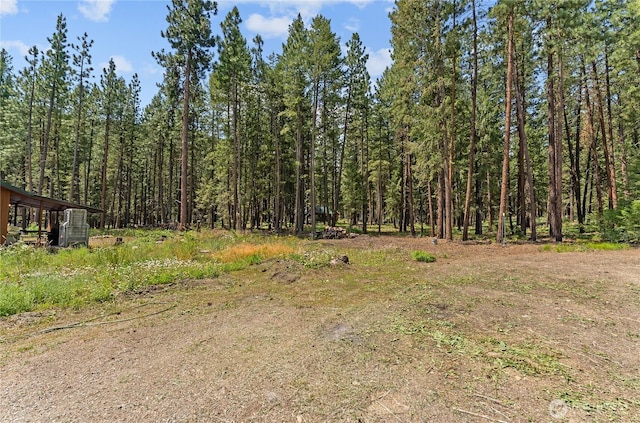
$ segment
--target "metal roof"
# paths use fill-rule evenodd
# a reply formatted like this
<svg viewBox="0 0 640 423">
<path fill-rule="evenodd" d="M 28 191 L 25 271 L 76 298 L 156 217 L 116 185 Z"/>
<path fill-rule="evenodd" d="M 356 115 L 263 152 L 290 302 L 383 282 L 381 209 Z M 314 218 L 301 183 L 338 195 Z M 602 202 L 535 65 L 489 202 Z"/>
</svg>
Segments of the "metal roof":
<svg viewBox="0 0 640 423">
<path fill-rule="evenodd" d="M 74 203 L 42 196 L 32 193 L 11 185 L 4 181 L 0 180 L 0 186 L 3 191 L 5 190 L 10 192 L 10 198 L 9 202 L 11 205 L 15 205 L 23 207 L 29 207 L 40 208 L 51 211 L 62 211 L 69 208 L 84 209 L 91 213 L 102 213 L 103 210 L 93 207 Z"/>
</svg>

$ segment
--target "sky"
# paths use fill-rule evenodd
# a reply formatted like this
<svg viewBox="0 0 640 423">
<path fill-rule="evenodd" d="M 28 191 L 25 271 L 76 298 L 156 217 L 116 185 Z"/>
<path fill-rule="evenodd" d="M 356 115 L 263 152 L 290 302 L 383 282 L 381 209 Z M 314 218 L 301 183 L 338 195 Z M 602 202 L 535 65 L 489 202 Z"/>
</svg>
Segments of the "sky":
<svg viewBox="0 0 640 423">
<path fill-rule="evenodd" d="M 49 47 L 48 39 L 55 33 L 57 16 L 63 14 L 67 20 L 68 42 L 79 44 L 78 38 L 86 32 L 94 42 L 90 52 L 92 57 L 93 75 L 97 79 L 112 57 L 116 65 L 116 72 L 129 82 L 135 72 L 141 82 L 141 100 L 144 107 L 158 91 L 156 84 L 162 81 L 163 70 L 151 55 L 152 51 L 171 50 L 167 40 L 161 37 L 161 31 L 167 30 L 166 14 L 170 0 L 0 0 L 0 47 L 7 50 L 12 58 L 14 74 L 26 66 L 25 56 L 31 46 L 36 45 L 42 51 Z M 339 36 L 342 47 L 350 39 L 353 32 L 358 32 L 369 56 L 367 66 L 373 81 L 381 75 L 386 66 L 390 64 L 390 22 L 387 15 L 393 8 L 393 0 L 218 0 L 218 14 L 211 19 L 215 34 L 221 34 L 219 25 L 234 5 L 238 7 L 242 19 L 241 30 L 250 48 L 255 34 L 260 34 L 264 40 L 265 59 L 271 52 L 282 53 L 282 43 L 286 41 L 289 25 L 299 13 L 308 27 L 314 15 L 321 14 L 330 19 L 333 31 Z"/>
</svg>

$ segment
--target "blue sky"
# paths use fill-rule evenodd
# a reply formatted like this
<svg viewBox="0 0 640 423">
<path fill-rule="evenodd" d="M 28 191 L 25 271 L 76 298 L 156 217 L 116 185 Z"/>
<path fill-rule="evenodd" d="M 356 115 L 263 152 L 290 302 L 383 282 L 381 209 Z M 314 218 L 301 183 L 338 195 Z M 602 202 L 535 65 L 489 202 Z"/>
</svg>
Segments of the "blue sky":
<svg viewBox="0 0 640 423">
<path fill-rule="evenodd" d="M 47 37 L 51 37 L 55 30 L 57 16 L 61 13 L 67 18 L 68 41 L 78 44 L 77 38 L 86 32 L 95 41 L 91 51 L 94 74 L 97 78 L 111 57 L 115 60 L 117 73 L 129 81 L 134 73 L 138 73 L 142 86 L 142 102 L 146 105 L 157 91 L 156 84 L 162 80 L 162 69 L 151 56 L 151 51 L 170 50 L 167 42 L 159 33 L 167 28 L 166 20 L 168 0 L 0 0 L 0 46 L 6 49 L 13 58 L 13 67 L 15 72 L 25 67 L 24 57 L 31 46 L 36 45 L 42 50 L 48 48 Z M 265 57 L 271 52 L 280 53 L 290 22 L 300 13 L 307 25 L 316 14 L 322 14 L 331 20 L 333 30 L 340 38 L 343 45 L 348 41 L 353 32 L 358 32 L 370 56 L 368 67 L 373 80 L 380 76 L 385 67 L 390 63 L 390 25 L 388 14 L 393 6 L 393 0 L 218 0 L 218 15 L 211 19 L 216 33 L 220 35 L 219 24 L 234 5 L 238 6 L 243 21 L 241 29 L 249 44 L 255 35 L 259 33 L 265 41 Z"/>
</svg>

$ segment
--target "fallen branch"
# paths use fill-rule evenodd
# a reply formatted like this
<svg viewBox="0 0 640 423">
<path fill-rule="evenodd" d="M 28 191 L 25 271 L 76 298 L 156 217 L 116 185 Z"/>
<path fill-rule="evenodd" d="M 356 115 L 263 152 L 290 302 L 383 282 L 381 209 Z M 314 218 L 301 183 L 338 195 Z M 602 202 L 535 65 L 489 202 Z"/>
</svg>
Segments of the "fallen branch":
<svg viewBox="0 0 640 423">
<path fill-rule="evenodd" d="M 126 322 L 156 315 L 166 312 L 176 307 L 176 304 L 174 304 L 169 307 L 162 310 L 147 314 L 124 319 L 104 321 L 95 322 L 87 321 L 78 322 L 67 325 L 53 327 L 42 330 L 36 333 L 40 334 L 49 333 L 59 330 L 69 329 L 81 327 L 94 326 L 119 323 Z"/>
<path fill-rule="evenodd" d="M 501 405 L 506 407 L 503 403 L 498 400 L 481 394 L 475 393 L 473 395 L 481 398 L 486 399 L 493 402 Z"/>
</svg>

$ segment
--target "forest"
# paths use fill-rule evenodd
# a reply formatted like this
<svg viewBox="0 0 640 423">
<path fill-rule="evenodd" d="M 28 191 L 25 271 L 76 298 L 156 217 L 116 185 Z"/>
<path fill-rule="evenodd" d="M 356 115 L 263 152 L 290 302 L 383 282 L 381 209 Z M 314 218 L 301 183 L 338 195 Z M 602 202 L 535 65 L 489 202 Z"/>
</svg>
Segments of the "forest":
<svg viewBox="0 0 640 423">
<path fill-rule="evenodd" d="M 233 230 L 264 229 L 299 234 L 321 225 L 345 224 L 364 232 L 380 231 L 383 224 L 412 235 L 420 233 L 447 240 L 494 234 L 499 242 L 509 235 L 535 240 L 539 235 L 562 241 L 567 221 L 584 232 L 588 226 L 631 241 L 640 239 L 640 2 L 632 0 L 500 0 L 489 8 L 473 0 L 397 0 L 390 15 L 393 64 L 374 82 L 366 69 L 368 54 L 357 32 L 343 41 L 332 31 L 330 20 L 319 14 L 307 23 L 299 16 L 291 24 L 281 52 L 265 55 L 260 35 L 248 42 L 240 30 L 242 19 L 237 8 L 218 18 L 216 3 L 208 0 L 173 0 L 167 8 L 166 50 L 150 52 L 164 70 L 163 81 L 149 105 L 141 105 L 139 77 L 119 78 L 114 61 L 98 73 L 92 66 L 92 41 L 89 33 L 69 41 L 66 16 L 59 15 L 45 51 L 31 47 L 25 69 L 14 70 L 9 52 L 0 50 L 0 178 L 25 190 L 103 209 L 89 222 L 97 228 L 214 226 Z M 26 226 L 33 217 L 25 210 L 21 220 Z"/>
</svg>

